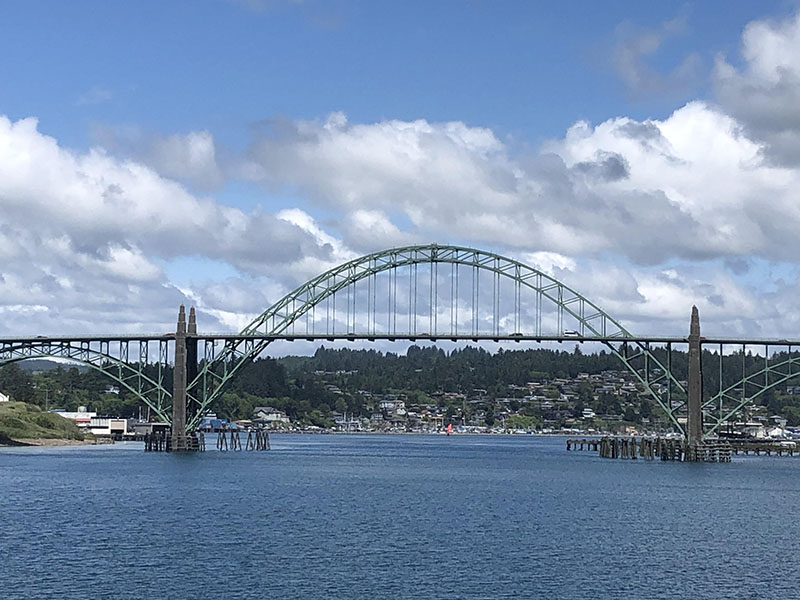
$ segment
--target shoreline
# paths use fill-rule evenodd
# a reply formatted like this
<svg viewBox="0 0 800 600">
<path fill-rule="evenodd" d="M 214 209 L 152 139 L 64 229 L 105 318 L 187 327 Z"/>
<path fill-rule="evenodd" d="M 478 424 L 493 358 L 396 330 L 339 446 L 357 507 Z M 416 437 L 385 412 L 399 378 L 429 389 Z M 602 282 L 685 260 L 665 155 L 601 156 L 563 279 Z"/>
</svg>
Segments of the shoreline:
<svg viewBox="0 0 800 600">
<path fill-rule="evenodd" d="M 454 436 L 472 435 L 477 436 L 529 437 L 574 437 L 578 436 L 589 437 L 618 436 L 635 436 L 640 437 L 647 434 L 640 433 L 632 434 L 621 434 L 606 432 L 564 432 L 542 433 L 538 432 L 526 433 L 494 432 L 474 432 L 470 431 L 462 432 L 454 431 L 449 435 Z M 394 431 L 347 431 L 331 430 L 311 431 L 293 430 L 266 430 L 271 435 L 276 434 L 283 435 L 287 434 L 308 435 L 418 435 L 447 436 L 446 432 Z M 207 434 L 219 434 L 223 431 L 200 432 Z M 248 430 L 243 429 L 238 432 L 246 434 Z M 230 430 L 223 432 L 229 434 Z M 663 434 L 651 434 L 655 435 L 665 435 Z"/>
<path fill-rule="evenodd" d="M 99 440 L 74 440 L 58 438 L 21 438 L 0 442 L 0 447 L 14 447 L 18 448 L 29 447 L 50 447 L 73 446 L 98 445 L 113 443 L 113 441 L 108 442 Z"/>
<path fill-rule="evenodd" d="M 94 445 L 111 445 L 117 443 L 109 438 L 98 438 L 90 440 L 75 440 L 59 438 L 20 438 L 0 441 L 0 448 L 68 447 Z M 304 431 L 267 430 L 270 434 L 284 435 L 288 434 L 303 435 L 412 435 L 446 436 L 446 432 L 382 431 L 338 431 L 334 430 Z M 601 437 L 605 435 L 615 435 L 607 433 L 577 433 L 573 432 L 567 433 L 560 432 L 515 434 L 500 432 L 453 432 L 451 436 L 483 436 L 565 438 L 577 436 L 594 437 Z M 206 434 L 217 434 L 221 432 L 202 432 Z M 240 431 L 241 434 L 247 431 Z"/>
</svg>

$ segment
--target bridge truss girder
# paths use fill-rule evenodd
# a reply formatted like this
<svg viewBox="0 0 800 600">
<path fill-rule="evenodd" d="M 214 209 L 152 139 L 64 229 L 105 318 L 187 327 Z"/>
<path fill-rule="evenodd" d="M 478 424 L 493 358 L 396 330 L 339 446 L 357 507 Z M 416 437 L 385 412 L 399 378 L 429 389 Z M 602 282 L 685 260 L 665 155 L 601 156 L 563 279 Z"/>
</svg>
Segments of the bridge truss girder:
<svg viewBox="0 0 800 600">
<path fill-rule="evenodd" d="M 685 434 L 685 428 L 678 418 L 685 413 L 686 405 L 685 397 L 688 392 L 682 382 L 676 379 L 672 371 L 672 343 L 665 343 L 666 360 L 664 364 L 657 358 L 652 350 L 649 342 L 634 341 L 618 343 L 606 342 L 605 344 L 610 350 L 634 376 L 649 397 L 655 401 L 676 431 Z"/>
<path fill-rule="evenodd" d="M 721 343 L 717 353 L 719 376 L 719 388 L 703 402 L 704 437 L 716 435 L 723 426 L 728 423 L 746 407 L 752 405 L 767 392 L 800 377 L 800 355 L 789 346 L 787 353 L 780 353 L 770 359 L 769 348 L 765 347 L 763 362 L 760 367 L 748 370 L 744 345 L 739 355 L 741 362 L 741 379 L 728 386 L 724 385 L 723 370 L 724 358 Z M 735 359 L 735 355 L 726 355 L 729 361 Z"/>
</svg>

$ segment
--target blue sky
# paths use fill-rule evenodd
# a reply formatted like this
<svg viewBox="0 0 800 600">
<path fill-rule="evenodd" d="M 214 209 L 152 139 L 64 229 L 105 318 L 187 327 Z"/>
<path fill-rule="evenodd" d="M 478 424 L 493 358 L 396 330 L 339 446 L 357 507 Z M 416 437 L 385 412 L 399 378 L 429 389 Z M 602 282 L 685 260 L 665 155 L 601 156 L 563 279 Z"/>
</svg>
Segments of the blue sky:
<svg viewBox="0 0 800 600">
<path fill-rule="evenodd" d="M 671 333 L 685 328 L 686 303 L 694 302 L 720 332 L 800 335 L 800 318 L 784 314 L 799 286 L 793 230 L 797 218 L 792 187 L 800 180 L 796 100 L 800 99 L 798 1 L 616 2 L 370 2 L 263 0 L 8 2 L 0 26 L 0 186 L 0 258 L 0 335 L 58 324 L 63 329 L 149 329 L 141 311 L 157 300 L 166 306 L 154 319 L 166 325 L 177 302 L 197 303 L 213 329 L 234 329 L 293 285 L 334 264 L 391 243 L 454 242 L 493 249 L 534 263 L 581 290 L 640 331 Z M 107 294 L 97 311 L 80 304 L 87 288 Z"/>
<path fill-rule="evenodd" d="M 337 110 L 362 123 L 386 119 L 452 121 L 487 127 L 528 144 L 559 135 L 578 118 L 595 122 L 622 115 L 640 118 L 667 116 L 678 104 L 708 88 L 701 76 L 684 89 L 672 90 L 666 96 L 627 90 L 609 62 L 615 46 L 627 34 L 658 29 L 666 20 L 683 20 L 681 27 L 647 62 L 660 73 L 675 67 L 688 53 L 698 53 L 702 69 L 709 70 L 715 53 L 723 52 L 735 58 L 743 25 L 765 14 L 777 18 L 793 11 L 794 3 L 709 1 L 695 4 L 626 2 L 570 2 L 566 3 L 453 1 L 431 2 L 228 2 L 224 0 L 113 2 L 7 2 L 0 40 L 3 111 L 13 119 L 37 115 L 44 130 L 69 146 L 84 148 L 91 144 L 91 126 L 96 123 L 129 124 L 162 133 L 210 129 L 221 142 L 242 144 L 252 123 L 278 117 L 313 119 Z"/>
</svg>

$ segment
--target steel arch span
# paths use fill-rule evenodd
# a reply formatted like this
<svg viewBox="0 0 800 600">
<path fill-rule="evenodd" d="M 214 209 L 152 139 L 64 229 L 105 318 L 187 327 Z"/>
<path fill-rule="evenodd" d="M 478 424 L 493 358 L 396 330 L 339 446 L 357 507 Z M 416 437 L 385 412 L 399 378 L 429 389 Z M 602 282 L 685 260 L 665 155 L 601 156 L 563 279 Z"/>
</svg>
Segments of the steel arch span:
<svg viewBox="0 0 800 600">
<path fill-rule="evenodd" d="M 496 334 L 511 327 L 515 336 L 544 336 L 548 326 L 558 334 L 609 338 L 607 347 L 635 377 L 665 413 L 675 428 L 683 434 L 684 429 L 677 416 L 684 405 L 672 403 L 671 392 L 687 393 L 684 387 L 671 373 L 669 364 L 662 364 L 647 344 L 636 340 L 621 324 L 584 296 L 547 274 L 522 262 L 493 253 L 466 247 L 433 244 L 395 248 L 362 256 L 322 273 L 284 296 L 241 331 L 242 339 L 227 341 L 219 353 L 213 343 L 206 342 L 202 367 L 188 387 L 194 415 L 187 423 L 187 429 L 194 429 L 205 412 L 240 368 L 259 355 L 272 342 L 262 336 L 298 336 L 322 333 L 332 334 L 345 332 L 350 337 L 368 339 L 380 330 L 393 338 L 443 337 L 468 334 L 478 335 L 482 327 Z M 449 328 L 439 333 L 442 321 L 447 324 L 449 316 Z M 490 279 L 491 290 L 486 289 L 487 274 Z M 396 326 L 401 313 L 401 328 Z"/>
<path fill-rule="evenodd" d="M 14 344 L 0 344 L 0 367 L 13 363 L 31 359 L 44 358 L 62 358 L 70 362 L 85 365 L 101 373 L 138 398 L 155 413 L 160 421 L 166 423 L 170 422 L 171 392 L 164 387 L 164 367 L 167 363 L 167 343 L 159 343 L 159 359 L 155 378 L 146 374 L 144 370 L 148 363 L 148 346 L 146 342 L 139 343 L 134 361 L 130 360 L 128 343 L 120 344 L 118 356 L 111 355 L 109 342 L 94 343 L 71 341 L 43 341 Z"/>
</svg>

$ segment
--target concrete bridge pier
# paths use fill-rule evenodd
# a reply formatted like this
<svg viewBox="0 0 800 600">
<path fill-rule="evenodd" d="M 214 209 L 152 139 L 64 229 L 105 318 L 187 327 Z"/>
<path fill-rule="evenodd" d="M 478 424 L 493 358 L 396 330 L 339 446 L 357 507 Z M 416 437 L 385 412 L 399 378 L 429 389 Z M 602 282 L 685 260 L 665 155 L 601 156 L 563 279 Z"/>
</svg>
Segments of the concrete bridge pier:
<svg viewBox="0 0 800 600">
<path fill-rule="evenodd" d="M 196 315 L 194 307 L 191 307 L 189 312 L 187 333 L 186 340 L 186 377 L 187 395 L 192 392 L 189 385 L 196 377 L 198 373 L 198 349 L 197 330 Z M 188 398 L 187 396 L 186 409 L 186 416 L 187 420 L 194 416 L 193 405 L 188 404 Z"/>
<path fill-rule="evenodd" d="M 181 305 L 179 311 L 175 340 L 175 349 L 173 379 L 172 415 L 171 451 L 185 451 L 197 449 L 192 436 L 187 436 L 186 428 L 187 418 L 187 380 L 193 379 L 197 372 L 197 355 L 196 322 L 195 311 L 193 306 L 190 310 L 188 332 L 186 320 L 185 307 Z M 188 377 L 190 371 L 192 377 Z"/>
<path fill-rule="evenodd" d="M 688 411 L 686 429 L 686 441 L 690 452 L 702 442 L 703 431 L 702 412 L 702 379 L 701 356 L 701 342 L 698 307 L 692 306 L 690 333 L 688 339 L 689 344 L 688 357 L 688 400 L 687 405 Z"/>
</svg>

